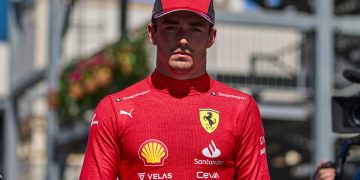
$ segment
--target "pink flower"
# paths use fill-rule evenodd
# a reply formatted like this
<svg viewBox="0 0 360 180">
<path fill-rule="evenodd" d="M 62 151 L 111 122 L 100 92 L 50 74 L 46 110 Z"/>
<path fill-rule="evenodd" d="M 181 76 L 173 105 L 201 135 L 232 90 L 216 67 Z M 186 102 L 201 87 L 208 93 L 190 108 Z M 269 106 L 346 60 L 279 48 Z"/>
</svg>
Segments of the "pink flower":
<svg viewBox="0 0 360 180">
<path fill-rule="evenodd" d="M 80 72 L 84 70 L 86 68 L 87 62 L 86 60 L 81 60 L 77 63 L 76 70 Z"/>
<path fill-rule="evenodd" d="M 75 82 L 77 82 L 81 80 L 81 72 L 77 70 L 74 70 L 74 71 L 70 73 L 69 77 L 70 81 Z"/>
<path fill-rule="evenodd" d="M 105 64 L 104 61 L 104 56 L 102 54 L 98 54 L 94 56 L 91 60 L 91 68 L 94 68 L 99 66 Z"/>
</svg>

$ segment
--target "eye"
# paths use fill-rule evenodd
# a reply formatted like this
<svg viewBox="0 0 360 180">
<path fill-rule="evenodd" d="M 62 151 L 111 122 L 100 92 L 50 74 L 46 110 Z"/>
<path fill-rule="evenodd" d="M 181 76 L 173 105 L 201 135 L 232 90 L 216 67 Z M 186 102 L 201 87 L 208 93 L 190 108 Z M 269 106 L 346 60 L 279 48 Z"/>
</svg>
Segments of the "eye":
<svg viewBox="0 0 360 180">
<path fill-rule="evenodd" d="M 176 26 L 165 26 L 165 29 L 170 31 L 174 31 L 178 29 Z"/>
<path fill-rule="evenodd" d="M 197 32 L 201 31 L 197 28 L 190 28 L 190 31 Z"/>
<path fill-rule="evenodd" d="M 196 27 L 190 27 L 190 31 L 195 32 L 202 32 L 203 31 L 202 28 Z"/>
</svg>

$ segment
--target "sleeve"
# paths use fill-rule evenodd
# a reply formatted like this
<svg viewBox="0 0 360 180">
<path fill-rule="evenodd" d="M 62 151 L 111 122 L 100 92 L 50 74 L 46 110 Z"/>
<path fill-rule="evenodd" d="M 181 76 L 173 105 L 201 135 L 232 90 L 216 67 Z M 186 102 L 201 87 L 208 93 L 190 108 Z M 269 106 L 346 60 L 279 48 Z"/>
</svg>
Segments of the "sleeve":
<svg viewBox="0 0 360 180">
<path fill-rule="evenodd" d="M 109 96 L 100 101 L 94 112 L 93 118 L 91 122 L 89 134 L 87 147 L 83 164 L 79 180 L 98 180 L 102 179 L 111 180 L 116 180 L 118 175 L 118 164 L 120 161 L 120 149 L 118 144 L 117 131 L 115 123 L 116 117 L 115 119 L 114 108 L 110 97 Z"/>
<path fill-rule="evenodd" d="M 266 180 L 270 179 L 267 162 L 265 138 L 259 111 L 258 107 L 255 101 L 251 97 L 244 119 L 238 119 L 237 127 L 238 129 L 238 142 L 236 148 L 235 176 L 237 180 L 260 180 Z"/>
</svg>

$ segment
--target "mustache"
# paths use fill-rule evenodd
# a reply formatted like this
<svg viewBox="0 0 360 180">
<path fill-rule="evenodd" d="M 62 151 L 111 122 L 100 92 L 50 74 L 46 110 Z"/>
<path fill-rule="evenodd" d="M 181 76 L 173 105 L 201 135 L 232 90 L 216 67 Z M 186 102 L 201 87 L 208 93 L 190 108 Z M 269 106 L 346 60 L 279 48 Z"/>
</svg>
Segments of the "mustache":
<svg viewBox="0 0 360 180">
<path fill-rule="evenodd" d="M 190 54 L 194 51 L 190 48 L 188 47 L 176 47 L 172 49 L 171 48 L 171 52 L 175 53 L 184 52 Z"/>
</svg>

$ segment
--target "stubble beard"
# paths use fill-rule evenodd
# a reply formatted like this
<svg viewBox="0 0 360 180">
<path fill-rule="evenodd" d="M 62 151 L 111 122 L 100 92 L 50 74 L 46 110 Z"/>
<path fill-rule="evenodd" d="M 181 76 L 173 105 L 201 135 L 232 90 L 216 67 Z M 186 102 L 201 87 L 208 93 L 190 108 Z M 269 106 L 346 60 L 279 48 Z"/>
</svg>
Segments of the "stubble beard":
<svg viewBox="0 0 360 180">
<path fill-rule="evenodd" d="M 171 70 L 175 73 L 183 74 L 191 72 L 191 71 L 193 67 L 193 63 L 192 59 L 184 58 L 170 58 L 168 63 Z"/>
</svg>

